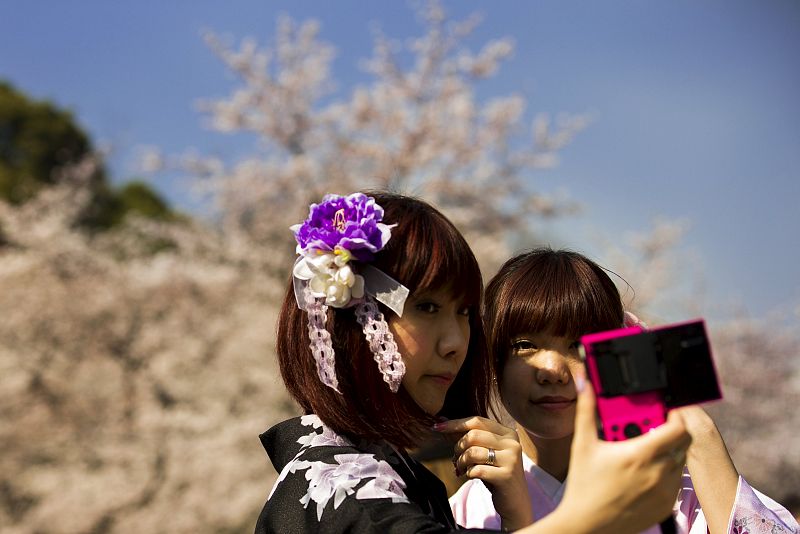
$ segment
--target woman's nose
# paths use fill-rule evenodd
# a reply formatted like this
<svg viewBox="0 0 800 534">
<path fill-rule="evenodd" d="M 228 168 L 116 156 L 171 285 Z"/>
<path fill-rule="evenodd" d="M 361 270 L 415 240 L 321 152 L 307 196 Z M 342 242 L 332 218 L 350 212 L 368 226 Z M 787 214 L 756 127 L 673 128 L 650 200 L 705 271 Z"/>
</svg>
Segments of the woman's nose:
<svg viewBox="0 0 800 534">
<path fill-rule="evenodd" d="M 442 331 L 439 340 L 438 352 L 443 357 L 449 357 L 466 354 L 469 341 L 470 329 L 468 321 L 461 315 L 457 314 L 442 325 Z"/>
<path fill-rule="evenodd" d="M 536 379 L 541 384 L 568 384 L 571 376 L 566 357 L 558 351 L 550 350 L 540 351 L 534 364 L 536 367 Z"/>
</svg>

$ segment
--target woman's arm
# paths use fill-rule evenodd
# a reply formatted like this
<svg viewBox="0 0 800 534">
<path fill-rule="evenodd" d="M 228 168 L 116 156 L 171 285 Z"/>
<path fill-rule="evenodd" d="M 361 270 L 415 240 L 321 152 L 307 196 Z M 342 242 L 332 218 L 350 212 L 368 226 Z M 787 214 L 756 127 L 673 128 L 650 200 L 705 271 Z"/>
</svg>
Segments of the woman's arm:
<svg viewBox="0 0 800 534">
<path fill-rule="evenodd" d="M 729 454 L 721 435 L 711 417 L 699 406 L 688 406 L 678 410 L 685 422 L 687 430 L 692 437 L 692 443 L 688 450 L 687 465 L 694 489 L 706 520 L 710 534 L 727 534 L 731 514 L 736 498 L 739 479 L 739 475 Z"/>
</svg>

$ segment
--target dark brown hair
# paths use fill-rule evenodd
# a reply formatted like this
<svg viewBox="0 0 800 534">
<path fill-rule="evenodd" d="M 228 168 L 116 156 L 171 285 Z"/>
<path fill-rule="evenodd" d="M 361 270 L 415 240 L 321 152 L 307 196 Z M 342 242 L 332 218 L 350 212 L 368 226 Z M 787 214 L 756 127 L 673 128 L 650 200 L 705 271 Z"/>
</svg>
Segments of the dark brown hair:
<svg viewBox="0 0 800 534">
<path fill-rule="evenodd" d="M 538 248 L 508 259 L 486 287 L 484 314 L 490 357 L 499 379 L 501 378 L 512 339 L 522 333 L 546 332 L 553 335 L 577 339 L 584 334 L 622 327 L 624 312 L 619 290 L 603 268 L 583 255 L 569 250 L 554 250 L 550 248 Z"/>
<path fill-rule="evenodd" d="M 314 413 L 337 433 L 373 440 L 383 439 L 397 446 L 412 447 L 435 420 L 417 405 L 401 385 L 397 394 L 392 393 L 383 379 L 352 308 L 339 309 L 329 308 L 326 329 L 331 333 L 340 394 L 321 383 L 309 345 L 306 311 L 298 310 L 290 278 L 278 321 L 277 352 L 282 377 L 289 392 L 307 414 Z M 462 235 L 448 219 L 428 203 L 412 197 L 380 191 L 366 191 L 384 210 L 383 222 L 395 225 L 388 243 L 371 264 L 408 288 L 412 294 L 432 290 L 446 289 L 456 298 L 461 298 L 470 309 L 470 337 L 466 360 L 447 394 L 441 415 L 451 418 L 486 414 L 491 383 L 491 376 L 480 312 L 482 285 L 480 270 L 474 255 Z M 393 312 L 380 305 L 387 322 Z"/>
</svg>

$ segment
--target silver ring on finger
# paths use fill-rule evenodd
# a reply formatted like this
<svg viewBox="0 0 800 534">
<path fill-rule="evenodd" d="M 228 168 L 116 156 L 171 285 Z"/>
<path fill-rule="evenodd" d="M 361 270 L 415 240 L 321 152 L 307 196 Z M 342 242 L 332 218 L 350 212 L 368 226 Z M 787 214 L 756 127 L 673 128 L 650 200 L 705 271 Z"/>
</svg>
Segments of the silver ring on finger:
<svg viewBox="0 0 800 534">
<path fill-rule="evenodd" d="M 492 466 L 494 466 L 496 461 L 496 453 L 494 449 L 492 448 L 488 448 L 487 451 L 487 459 L 485 463 L 485 465 Z"/>
</svg>

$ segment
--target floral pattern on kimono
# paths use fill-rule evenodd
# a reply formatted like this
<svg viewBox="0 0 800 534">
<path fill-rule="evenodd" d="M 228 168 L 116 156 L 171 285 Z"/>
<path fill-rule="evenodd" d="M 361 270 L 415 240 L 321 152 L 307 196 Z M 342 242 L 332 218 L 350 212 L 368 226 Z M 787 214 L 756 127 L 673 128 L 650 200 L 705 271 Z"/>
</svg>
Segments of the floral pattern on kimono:
<svg viewBox="0 0 800 534">
<path fill-rule="evenodd" d="M 294 459 L 284 467 L 275 486 L 289 474 L 306 469 L 305 477 L 309 484 L 307 493 L 301 497 L 300 502 L 306 508 L 311 501 L 316 502 L 317 519 L 321 520 L 323 512 L 330 499 L 334 498 L 333 507 L 337 509 L 346 496 L 354 494 L 356 499 L 388 498 L 395 502 L 409 502 L 404 493 L 405 483 L 386 461 L 376 459 L 374 453 L 339 454 L 334 456 L 335 464 L 322 461 L 307 461 L 299 459 L 303 452 L 309 448 L 322 446 L 345 447 L 353 445 L 350 441 L 336 434 L 324 425 L 317 416 L 309 415 L 300 418 L 301 425 L 313 427 L 312 432 L 296 440 L 302 446 Z M 356 492 L 355 487 L 364 480 L 368 481 Z"/>
<path fill-rule="evenodd" d="M 415 532 L 436 533 L 452 532 L 458 529 L 450 511 L 444 486 L 435 476 L 405 453 L 387 444 L 352 439 L 335 433 L 315 415 L 307 415 L 280 423 L 263 434 L 261 439 L 279 476 L 257 521 L 256 533 L 328 532 L 377 533 L 383 534 Z"/>
<path fill-rule="evenodd" d="M 729 532 L 733 534 L 800 534 L 800 526 L 790 513 L 771 499 L 757 492 L 752 488 L 740 477 L 739 486 L 733 511 L 730 519 Z"/>
<path fill-rule="evenodd" d="M 791 513 L 778 503 L 750 487 L 744 479 L 740 476 L 735 503 L 731 511 L 728 530 L 728 534 L 800 534 L 800 528 Z M 461 525 L 468 527 L 497 528 L 501 521 L 493 506 L 490 493 L 480 480 L 472 480 L 465 483 L 449 500 L 456 521 Z M 534 515 L 540 518 L 546 516 L 556 508 L 563 496 L 565 485 L 534 464 L 528 456 L 523 454 L 523 465 Z M 677 534 L 707 534 L 707 524 L 688 471 L 684 468 L 681 489 L 673 510 Z M 640 534 L 660 534 L 660 529 L 657 524 Z"/>
</svg>

